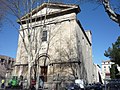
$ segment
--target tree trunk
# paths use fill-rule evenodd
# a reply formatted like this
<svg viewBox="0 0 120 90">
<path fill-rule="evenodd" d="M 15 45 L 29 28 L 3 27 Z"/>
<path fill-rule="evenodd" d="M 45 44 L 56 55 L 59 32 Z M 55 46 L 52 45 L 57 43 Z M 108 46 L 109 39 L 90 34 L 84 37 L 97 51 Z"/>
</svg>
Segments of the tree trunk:
<svg viewBox="0 0 120 90">
<path fill-rule="evenodd" d="M 39 88 L 39 80 L 40 70 L 39 65 L 39 61 L 37 61 L 37 74 L 35 75 L 37 75 L 36 79 L 37 77 L 36 82 L 36 90 L 40 89 Z"/>
<path fill-rule="evenodd" d="M 28 83 L 28 88 L 30 88 L 31 84 L 31 61 L 30 63 L 31 59 L 30 55 L 28 55 L 28 73 L 27 77 Z"/>
<path fill-rule="evenodd" d="M 27 78 L 28 82 L 28 88 L 30 88 L 31 84 L 31 67 L 28 63 L 28 76 L 27 74 L 28 78 L 27 76 L 28 80 Z"/>
</svg>

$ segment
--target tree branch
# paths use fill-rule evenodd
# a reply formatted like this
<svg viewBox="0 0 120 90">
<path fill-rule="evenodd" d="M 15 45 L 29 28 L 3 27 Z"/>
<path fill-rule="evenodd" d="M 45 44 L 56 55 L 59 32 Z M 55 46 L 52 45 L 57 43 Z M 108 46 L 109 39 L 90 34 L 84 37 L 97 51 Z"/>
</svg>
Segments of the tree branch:
<svg viewBox="0 0 120 90">
<path fill-rule="evenodd" d="M 113 11 L 110 6 L 109 0 L 103 0 L 103 4 L 104 8 L 105 9 L 107 13 L 110 18 L 111 19 L 115 22 L 119 24 L 120 26 L 120 15 Z"/>
</svg>

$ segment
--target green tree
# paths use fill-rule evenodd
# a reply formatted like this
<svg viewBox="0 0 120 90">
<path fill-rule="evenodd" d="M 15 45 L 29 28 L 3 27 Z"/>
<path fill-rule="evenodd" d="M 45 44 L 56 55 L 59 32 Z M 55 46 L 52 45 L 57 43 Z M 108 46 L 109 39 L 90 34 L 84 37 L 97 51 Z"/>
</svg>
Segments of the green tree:
<svg viewBox="0 0 120 90">
<path fill-rule="evenodd" d="M 110 70 L 110 78 L 113 79 L 118 79 L 119 77 L 118 72 L 119 74 L 118 68 L 117 70 L 117 65 L 116 64 L 112 64 Z"/>
<path fill-rule="evenodd" d="M 112 44 L 112 47 L 109 47 L 107 51 L 105 50 L 104 56 L 105 54 L 105 56 L 110 58 L 110 60 L 116 64 L 118 64 L 120 67 L 120 36 L 119 36 L 116 42 Z"/>
</svg>

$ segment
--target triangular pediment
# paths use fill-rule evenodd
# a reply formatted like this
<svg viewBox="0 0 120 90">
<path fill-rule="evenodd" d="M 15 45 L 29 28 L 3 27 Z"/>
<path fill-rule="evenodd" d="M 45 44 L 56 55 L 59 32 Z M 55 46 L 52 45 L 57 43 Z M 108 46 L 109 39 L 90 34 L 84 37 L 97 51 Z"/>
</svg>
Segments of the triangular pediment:
<svg viewBox="0 0 120 90">
<path fill-rule="evenodd" d="M 32 17 L 36 17 L 38 15 L 43 15 L 50 14 L 55 12 L 59 12 L 68 8 L 55 7 L 51 6 L 47 7 L 45 7 L 39 11 L 35 13 Z"/>
<path fill-rule="evenodd" d="M 71 10 L 75 10 L 72 12 L 76 12 L 76 13 L 80 12 L 80 9 L 78 5 L 71 4 L 67 4 L 55 3 L 44 3 L 38 7 L 34 9 L 29 13 L 23 16 L 21 19 L 23 22 L 26 18 L 27 20 L 32 13 L 32 18 L 34 18 L 38 17 L 36 18 L 47 15 L 56 14 L 63 12 L 67 11 L 66 12 L 69 10 L 70 11 Z"/>
</svg>

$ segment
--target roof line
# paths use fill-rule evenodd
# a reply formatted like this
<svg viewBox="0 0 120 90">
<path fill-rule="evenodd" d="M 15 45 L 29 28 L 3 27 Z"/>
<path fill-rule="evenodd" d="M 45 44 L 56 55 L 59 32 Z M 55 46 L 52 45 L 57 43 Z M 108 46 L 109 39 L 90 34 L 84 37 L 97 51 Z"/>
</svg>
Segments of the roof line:
<svg viewBox="0 0 120 90">
<path fill-rule="evenodd" d="M 80 8 L 68 8 L 70 9 L 66 9 L 61 11 L 57 11 L 47 14 L 46 17 L 46 19 L 48 19 L 52 17 L 52 18 L 55 17 L 60 16 L 74 12 L 76 12 L 76 13 L 80 12 L 79 9 Z M 40 15 L 37 17 L 32 18 L 32 22 L 37 21 L 44 20 L 45 16 L 45 15 Z M 26 18 L 28 19 L 24 19 L 17 22 L 20 24 L 25 24 L 27 20 L 29 23 L 31 18 Z"/>
<path fill-rule="evenodd" d="M 38 7 L 32 10 L 32 11 L 21 17 L 21 19 L 24 19 L 28 16 L 29 17 L 31 13 L 33 15 L 42 9 L 47 6 L 47 7 L 54 6 L 68 8 L 68 7 L 71 8 L 69 7 L 74 8 L 76 7 L 79 8 L 79 12 L 80 10 L 80 9 L 79 5 L 72 4 L 68 4 L 54 3 L 44 3 L 42 4 Z"/>
<path fill-rule="evenodd" d="M 77 20 L 77 22 L 85 36 L 87 40 L 91 47 L 92 44 L 89 39 L 84 30 L 79 20 Z"/>
</svg>

